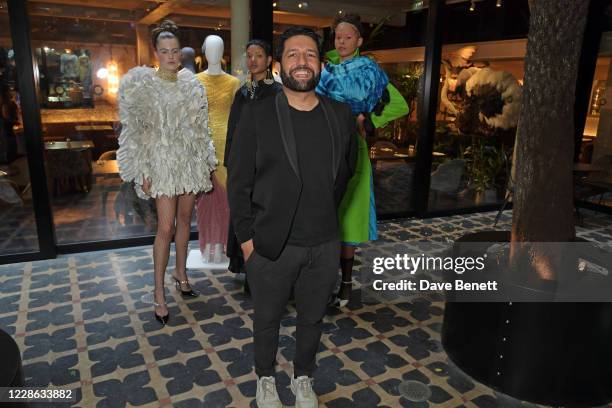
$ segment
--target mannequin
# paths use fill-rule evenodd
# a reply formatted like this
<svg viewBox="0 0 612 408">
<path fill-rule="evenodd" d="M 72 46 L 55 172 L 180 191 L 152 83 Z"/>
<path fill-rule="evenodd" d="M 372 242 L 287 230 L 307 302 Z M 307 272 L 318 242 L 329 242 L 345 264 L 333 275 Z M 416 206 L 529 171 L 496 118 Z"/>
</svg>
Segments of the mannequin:
<svg viewBox="0 0 612 408">
<path fill-rule="evenodd" d="M 91 98 L 92 84 L 92 71 L 91 62 L 89 57 L 85 51 L 81 51 L 81 53 L 78 58 L 79 79 L 83 88 L 83 96 L 86 98 Z"/>
<path fill-rule="evenodd" d="M 181 49 L 181 63 L 182 67 L 189 70 L 196 75 L 197 72 L 195 62 L 195 58 L 196 58 L 194 49 L 190 47 L 185 47 Z"/>
<path fill-rule="evenodd" d="M 63 54 L 61 55 L 60 60 L 60 68 L 64 79 L 75 79 L 79 77 L 78 57 L 72 53 L 68 50 Z"/>
<path fill-rule="evenodd" d="M 206 38 L 202 46 L 202 51 L 206 58 L 208 65 L 208 67 L 205 73 L 211 75 L 221 75 L 226 74 L 222 69 L 221 65 L 221 61 L 223 56 L 224 48 L 224 43 L 221 37 L 214 35 L 210 35 L 206 37 Z"/>
<path fill-rule="evenodd" d="M 83 50 L 78 57 L 79 77 L 81 83 L 87 82 L 87 80 L 91 80 L 91 65 L 89 56 Z"/>
<path fill-rule="evenodd" d="M 221 37 L 214 35 L 208 35 L 203 43 L 202 50 L 208 64 L 207 70 L 196 75 L 206 89 L 209 109 L 209 125 L 218 160 L 222 165 L 223 162 L 229 114 L 234 97 L 240 86 L 240 80 L 224 72 L 221 65 L 224 49 L 224 44 Z M 213 191 L 201 195 L 197 203 L 197 212 L 200 248 L 203 261 L 207 263 L 212 259 L 213 263 L 219 263 L 224 256 L 224 247 L 227 240 L 227 227 L 229 220 L 229 207 L 227 202 L 226 187 L 227 175 L 226 168 L 220 164 L 212 177 L 213 185 Z"/>
</svg>

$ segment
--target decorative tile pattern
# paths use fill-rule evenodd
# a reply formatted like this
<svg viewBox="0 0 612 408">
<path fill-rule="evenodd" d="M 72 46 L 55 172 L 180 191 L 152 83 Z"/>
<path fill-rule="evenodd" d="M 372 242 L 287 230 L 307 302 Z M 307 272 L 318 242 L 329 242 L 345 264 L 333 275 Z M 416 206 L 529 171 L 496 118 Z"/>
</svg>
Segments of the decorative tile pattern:
<svg viewBox="0 0 612 408">
<path fill-rule="evenodd" d="M 141 296 L 152 291 L 152 264 L 150 247 L 63 256 L 55 260 L 0 266 L 0 327 L 14 337 L 22 352 L 26 383 L 30 386 L 54 386 L 76 390 L 76 407 L 253 407 L 256 384 L 253 369 L 252 302 L 242 291 L 242 277 L 221 271 L 189 271 L 193 286 L 203 294 L 197 299 L 185 300 L 168 284 L 167 299 L 171 316 L 169 325 L 162 327 L 154 320 L 152 306 L 141 302 Z M 347 311 L 330 310 L 323 322 L 323 339 L 319 350 L 315 389 L 326 407 L 418 407 L 530 407 L 534 406 L 499 394 L 473 380 L 449 362 L 440 343 L 440 334 L 444 305 L 441 301 L 416 297 L 412 301 L 390 304 L 361 304 L 359 291 L 355 290 Z M 424 220 L 404 219 L 382 223 L 379 227 L 381 240 L 358 249 L 355 278 L 367 257 L 419 250 L 417 240 L 446 244 L 466 233 L 491 229 L 495 212 Z M 287 406 L 295 403 L 289 387 L 295 343 L 295 309 L 290 304 L 280 327 L 277 382 L 281 398 Z M 577 229 L 579 236 L 612 246 L 612 217 L 583 210 L 584 222 Z M 400 395 L 398 387 L 403 380 L 417 380 L 427 385 L 432 393 L 428 401 L 412 403 Z M 501 228 L 508 227 L 510 212 L 502 216 Z"/>
</svg>

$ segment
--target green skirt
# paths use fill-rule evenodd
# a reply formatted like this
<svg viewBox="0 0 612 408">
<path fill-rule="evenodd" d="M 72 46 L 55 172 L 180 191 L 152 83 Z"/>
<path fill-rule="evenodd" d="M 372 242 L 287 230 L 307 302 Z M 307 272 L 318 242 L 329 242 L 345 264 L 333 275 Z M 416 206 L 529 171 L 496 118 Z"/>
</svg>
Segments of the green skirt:
<svg viewBox="0 0 612 408">
<path fill-rule="evenodd" d="M 357 160 L 355 173 L 347 185 L 347 189 L 339 207 L 340 240 L 344 243 L 351 244 L 357 244 L 366 242 L 377 239 L 375 203 L 373 191 L 372 171 L 369 156 L 369 152 L 366 141 L 358 134 L 355 134 L 358 144 Z"/>
</svg>

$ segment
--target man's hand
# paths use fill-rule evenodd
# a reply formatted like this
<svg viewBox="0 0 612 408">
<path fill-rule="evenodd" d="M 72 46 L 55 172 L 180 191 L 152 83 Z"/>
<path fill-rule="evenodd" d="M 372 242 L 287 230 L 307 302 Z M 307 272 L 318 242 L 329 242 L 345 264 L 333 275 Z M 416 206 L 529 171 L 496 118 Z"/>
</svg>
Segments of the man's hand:
<svg viewBox="0 0 612 408">
<path fill-rule="evenodd" d="M 143 179 L 142 188 L 143 192 L 147 195 L 150 195 L 150 188 L 151 184 L 150 180 L 147 179 Z"/>
<path fill-rule="evenodd" d="M 245 262 L 248 261 L 254 250 L 253 240 L 251 239 L 241 244 L 241 248 L 243 253 L 243 255 Z"/>
</svg>

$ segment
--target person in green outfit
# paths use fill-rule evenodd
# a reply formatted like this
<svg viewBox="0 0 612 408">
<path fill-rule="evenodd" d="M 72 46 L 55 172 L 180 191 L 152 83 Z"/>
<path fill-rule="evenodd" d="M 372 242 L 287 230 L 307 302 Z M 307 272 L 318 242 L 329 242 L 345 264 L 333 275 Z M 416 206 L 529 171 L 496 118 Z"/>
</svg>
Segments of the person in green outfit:
<svg viewBox="0 0 612 408">
<path fill-rule="evenodd" d="M 390 83 L 386 74 L 371 58 L 360 55 L 359 48 L 363 43 L 363 29 L 359 14 L 343 13 L 336 17 L 333 24 L 335 49 L 327 53 L 328 62 L 322 72 L 316 92 L 350 105 L 360 130 L 355 136 L 358 140 L 358 156 L 355 174 L 350 181 L 347 190 L 339 208 L 339 218 L 342 247 L 340 257 L 342 276 L 340 290 L 332 300 L 331 304 L 341 308 L 348 304 L 352 288 L 352 273 L 355 250 L 359 244 L 377 239 L 376 213 L 373 189 L 372 173 L 365 135 L 395 119 L 408 114 L 409 110 L 407 103 L 396 88 Z"/>
</svg>

